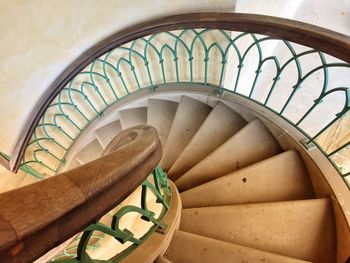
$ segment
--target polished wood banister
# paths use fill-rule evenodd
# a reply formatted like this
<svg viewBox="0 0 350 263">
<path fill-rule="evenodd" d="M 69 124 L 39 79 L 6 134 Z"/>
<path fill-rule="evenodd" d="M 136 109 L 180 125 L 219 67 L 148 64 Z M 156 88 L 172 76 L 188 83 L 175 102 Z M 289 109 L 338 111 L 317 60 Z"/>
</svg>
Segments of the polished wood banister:
<svg viewBox="0 0 350 263">
<path fill-rule="evenodd" d="M 147 177 L 159 162 L 161 157 L 162 151 L 157 132 L 152 126 L 141 125 L 125 130 L 113 139 L 103 157 L 82 166 L 28 186 L 0 194 L 0 258 L 2 262 L 31 262 L 53 248 L 82 230 L 97 220 L 117 205 L 133 192 Z"/>
<path fill-rule="evenodd" d="M 350 63 L 350 37 L 323 28 L 300 22 L 287 19 L 261 15 L 230 13 L 209 12 L 207 13 L 193 13 L 160 18 L 132 26 L 110 36 L 93 46 L 81 55 L 66 68 L 47 89 L 34 108 L 21 132 L 12 155 L 9 166 L 12 171 L 17 172 L 24 154 L 27 145 L 40 119 L 50 104 L 62 89 L 66 86 L 69 81 L 94 60 L 109 51 L 132 40 L 151 34 L 159 32 L 187 28 L 211 28 L 229 30 L 234 30 L 262 34 L 276 38 L 283 39 L 314 48 Z"/>
</svg>

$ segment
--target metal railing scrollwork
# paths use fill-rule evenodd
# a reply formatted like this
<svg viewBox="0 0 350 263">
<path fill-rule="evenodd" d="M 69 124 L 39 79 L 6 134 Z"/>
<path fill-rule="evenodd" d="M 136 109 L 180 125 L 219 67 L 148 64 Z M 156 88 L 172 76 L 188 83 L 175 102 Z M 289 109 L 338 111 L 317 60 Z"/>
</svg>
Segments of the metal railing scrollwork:
<svg viewBox="0 0 350 263">
<path fill-rule="evenodd" d="M 18 166 L 46 177 L 52 176 L 65 161 L 66 155 L 81 133 L 97 118 L 103 115 L 107 109 L 129 95 L 143 89 L 155 90 L 158 85 L 173 83 L 194 83 L 218 88 L 216 93 L 231 92 L 262 105 L 287 121 L 305 135 L 307 145 L 316 145 L 332 163 L 347 184 L 350 173 L 350 149 L 349 131 L 345 127 L 349 124 L 350 94 L 349 37 L 327 30 L 298 22 L 265 16 L 221 13 L 200 13 L 172 17 L 143 24 L 117 34 L 96 45 L 93 49 L 92 55 L 83 57 L 74 69 L 67 69 L 51 94 L 50 101 L 42 115 L 34 115 L 38 122 L 33 128 L 33 133 L 27 144 L 17 147 L 23 154 Z M 16 170 L 16 157 L 12 164 Z M 344 130 L 338 133 L 340 127 Z"/>
<path fill-rule="evenodd" d="M 166 231 L 167 226 L 163 224 L 163 220 L 169 210 L 171 201 L 171 194 L 166 175 L 158 165 L 154 170 L 150 178 L 143 183 L 141 187 L 140 202 L 140 206 L 128 204 L 122 205 L 122 204 L 115 208 L 116 212 L 109 212 L 105 217 L 110 225 L 104 223 L 99 221 L 89 226 L 69 245 L 60 253 L 55 256 L 51 261 L 56 262 L 63 262 L 67 263 L 72 262 L 95 262 L 88 253 L 93 254 L 93 251 L 100 247 L 100 243 L 108 236 L 114 238 L 116 242 L 125 246 L 120 246 L 116 245 L 112 248 L 115 255 L 111 258 L 105 261 L 98 259 L 98 262 L 119 262 L 128 255 L 152 235 L 153 231 Z M 128 214 L 133 213 L 138 215 L 134 220 L 129 229 L 122 229 L 120 221 Z M 151 204 L 147 197 L 151 193 L 155 198 L 154 203 L 160 204 L 157 213 L 148 208 L 147 203 Z M 142 232 L 136 236 L 133 232 L 133 228 L 136 224 L 139 229 L 142 228 Z M 150 222 L 145 224 L 141 221 Z M 96 231 L 100 234 L 95 234 Z"/>
</svg>

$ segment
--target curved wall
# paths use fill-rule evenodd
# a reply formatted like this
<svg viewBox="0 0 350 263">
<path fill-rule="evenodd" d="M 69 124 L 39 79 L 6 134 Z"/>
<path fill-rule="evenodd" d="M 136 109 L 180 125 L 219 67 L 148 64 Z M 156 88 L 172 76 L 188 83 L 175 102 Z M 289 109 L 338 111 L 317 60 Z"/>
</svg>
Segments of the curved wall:
<svg viewBox="0 0 350 263">
<path fill-rule="evenodd" d="M 201 0 L 193 1 L 179 0 L 175 1 L 153 0 L 146 1 L 142 0 L 124 1 L 106 0 L 102 2 L 94 0 L 34 0 L 30 1 L 18 0 L 4 1 L 0 2 L 0 52 L 1 56 L 0 65 L 0 96 L 1 100 L 0 109 L 0 151 L 10 154 L 22 127 L 32 109 L 44 91 L 59 74 L 77 57 L 88 48 L 112 33 L 131 25 L 157 17 L 174 14 L 199 11 L 233 11 L 235 6 L 234 0 Z"/>
</svg>

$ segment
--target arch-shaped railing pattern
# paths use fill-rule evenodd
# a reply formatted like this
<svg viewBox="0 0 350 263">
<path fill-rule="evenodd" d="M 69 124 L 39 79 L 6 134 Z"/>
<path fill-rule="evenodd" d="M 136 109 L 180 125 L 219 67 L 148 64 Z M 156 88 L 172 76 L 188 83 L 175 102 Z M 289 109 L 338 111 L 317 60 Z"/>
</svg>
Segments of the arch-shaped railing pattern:
<svg viewBox="0 0 350 263">
<path fill-rule="evenodd" d="M 329 141 L 339 128 L 349 123 L 350 95 L 350 38 L 328 30 L 301 23 L 283 19 L 264 16 L 221 13 L 203 13 L 176 16 L 154 21 L 123 31 L 98 44 L 69 68 L 53 85 L 51 92 L 45 100 L 44 109 L 33 117 L 32 134 L 18 146 L 11 165 L 15 171 L 17 166 L 30 167 L 30 171 L 36 171 L 44 177 L 54 175 L 59 166 L 65 162 L 66 154 L 84 129 L 97 118 L 103 115 L 104 111 L 127 96 L 142 89 L 156 90 L 157 85 L 169 83 L 194 83 L 215 86 L 218 95 L 224 92 L 231 92 L 262 105 L 290 123 L 305 135 L 308 145 L 316 145 L 333 164 L 343 178 L 350 176 L 350 165 L 346 164 L 350 154 L 349 132 L 345 128 L 343 133 Z"/>
</svg>

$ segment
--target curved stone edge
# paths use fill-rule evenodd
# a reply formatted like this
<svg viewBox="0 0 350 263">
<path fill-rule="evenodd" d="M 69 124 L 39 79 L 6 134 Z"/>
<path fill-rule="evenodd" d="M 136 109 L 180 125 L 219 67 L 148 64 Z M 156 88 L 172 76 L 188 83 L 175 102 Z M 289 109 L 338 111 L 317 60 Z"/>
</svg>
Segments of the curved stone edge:
<svg viewBox="0 0 350 263">
<path fill-rule="evenodd" d="M 180 221 L 181 216 L 182 204 L 178 190 L 175 185 L 172 181 L 168 180 L 172 196 L 172 200 L 171 202 L 170 209 L 164 219 L 163 223 L 167 225 L 167 229 L 166 233 L 154 232 L 151 237 L 144 242 L 134 251 L 123 260 L 120 262 L 125 263 L 132 263 L 136 262 L 153 263 L 160 255 L 164 255 L 169 246 L 174 233 L 179 227 Z"/>
</svg>

